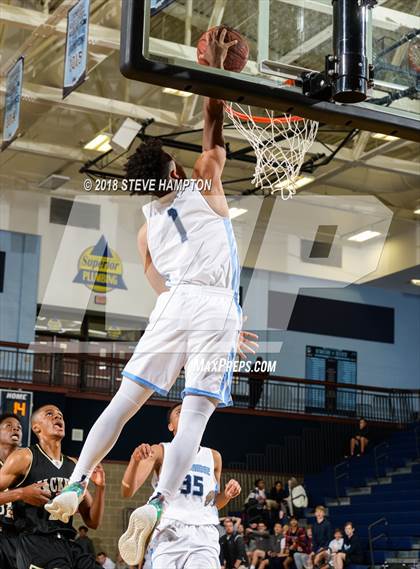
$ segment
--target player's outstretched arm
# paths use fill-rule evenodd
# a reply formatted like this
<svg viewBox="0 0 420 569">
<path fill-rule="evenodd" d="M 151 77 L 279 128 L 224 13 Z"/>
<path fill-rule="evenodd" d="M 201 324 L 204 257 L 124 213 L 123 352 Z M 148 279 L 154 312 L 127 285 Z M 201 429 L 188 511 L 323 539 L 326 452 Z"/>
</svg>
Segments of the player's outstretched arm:
<svg viewBox="0 0 420 569">
<path fill-rule="evenodd" d="M 229 215 L 227 203 L 225 199 L 221 178 L 226 159 L 225 141 L 223 135 L 223 124 L 224 118 L 223 101 L 218 99 L 204 98 L 203 114 L 204 118 L 202 154 L 195 164 L 192 177 L 211 181 L 211 189 L 202 192 L 213 209 L 219 214 L 225 217 Z M 225 42 L 226 28 L 219 31 L 214 31 L 210 34 L 206 52 L 204 57 L 210 66 L 222 69 L 228 52 L 229 48 L 236 44 L 236 39 L 232 42 Z"/>
<path fill-rule="evenodd" d="M 158 295 L 168 290 L 165 284 L 165 281 L 163 277 L 157 270 L 152 261 L 147 242 L 147 223 L 139 229 L 137 240 L 138 250 L 143 263 L 145 274 L 150 284 Z"/>
<path fill-rule="evenodd" d="M 88 490 L 79 506 L 79 512 L 81 515 L 85 524 L 92 529 L 97 529 L 100 525 L 103 519 L 105 500 L 105 487 L 106 483 L 105 478 L 105 473 L 102 465 L 97 465 L 92 474 L 90 480 L 95 486 L 95 493 L 93 497 Z"/>
<path fill-rule="evenodd" d="M 123 497 L 127 498 L 131 498 L 146 481 L 153 470 L 158 471 L 163 461 L 163 447 L 160 445 L 151 445 L 143 443 L 137 447 L 132 454 L 130 461 L 124 474 L 121 486 L 121 492 Z"/>
<path fill-rule="evenodd" d="M 0 470 L 0 505 L 21 500 L 29 504 L 36 506 L 41 506 L 47 503 L 51 496 L 49 490 L 45 488 L 45 483 L 38 483 L 13 489 L 14 486 L 20 482 L 26 475 L 31 465 L 32 457 L 32 452 L 28 449 L 18 449 L 9 456 Z"/>
<path fill-rule="evenodd" d="M 231 500 L 240 495 L 241 491 L 241 487 L 236 480 L 231 479 L 225 486 L 224 490 L 218 493 L 215 503 L 218 510 L 219 510 L 226 506 Z M 215 466 L 214 471 L 215 477 L 217 481 L 218 487 L 220 488 L 222 468 L 222 458 L 220 453 L 212 449 L 212 452 Z"/>
</svg>

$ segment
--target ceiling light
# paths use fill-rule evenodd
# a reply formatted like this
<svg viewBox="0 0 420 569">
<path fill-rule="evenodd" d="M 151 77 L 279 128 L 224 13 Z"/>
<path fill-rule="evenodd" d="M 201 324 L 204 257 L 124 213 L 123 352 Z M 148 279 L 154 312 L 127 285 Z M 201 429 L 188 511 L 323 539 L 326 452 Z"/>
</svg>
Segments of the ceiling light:
<svg viewBox="0 0 420 569">
<path fill-rule="evenodd" d="M 189 97 L 193 95 L 193 93 L 179 90 L 167 87 L 163 89 L 163 93 L 168 94 L 175 95 L 181 97 Z"/>
<path fill-rule="evenodd" d="M 414 209 L 414 214 L 420 215 L 420 205 L 419 207 L 416 207 L 415 211 Z"/>
<path fill-rule="evenodd" d="M 229 213 L 230 219 L 233 219 L 238 217 L 242 215 L 248 211 L 247 209 L 232 207 L 233 208 L 229 208 Z"/>
<path fill-rule="evenodd" d="M 88 329 L 88 333 L 91 335 L 107 336 L 107 332 L 95 329 Z"/>
<path fill-rule="evenodd" d="M 381 133 L 373 133 L 371 136 L 376 139 L 387 141 L 394 141 L 399 139 L 399 137 L 388 135 Z"/>
<path fill-rule="evenodd" d="M 300 188 L 312 182 L 316 179 L 312 176 L 308 176 L 304 175 L 298 177 L 292 185 L 289 180 L 285 180 L 276 184 L 273 188 L 272 193 L 274 193 L 283 189 L 287 189 L 289 187 L 293 187 L 293 189 Z"/>
<path fill-rule="evenodd" d="M 377 231 L 366 230 L 358 233 L 348 238 L 349 241 L 362 242 L 364 242 L 380 235 L 381 235 L 381 233 Z"/>
<path fill-rule="evenodd" d="M 112 150 L 113 147 L 111 146 L 109 142 L 106 142 L 102 144 L 97 148 L 98 151 L 103 152 L 107 152 L 111 150 Z"/>
<path fill-rule="evenodd" d="M 100 133 L 83 147 L 87 150 L 108 151 L 103 149 L 108 147 L 105 145 L 109 146 L 108 150 L 112 148 L 109 145 L 112 136 L 107 133 Z"/>
<path fill-rule="evenodd" d="M 419 286 L 420 288 L 420 278 L 414 278 L 410 280 L 410 283 L 415 286 Z"/>
</svg>

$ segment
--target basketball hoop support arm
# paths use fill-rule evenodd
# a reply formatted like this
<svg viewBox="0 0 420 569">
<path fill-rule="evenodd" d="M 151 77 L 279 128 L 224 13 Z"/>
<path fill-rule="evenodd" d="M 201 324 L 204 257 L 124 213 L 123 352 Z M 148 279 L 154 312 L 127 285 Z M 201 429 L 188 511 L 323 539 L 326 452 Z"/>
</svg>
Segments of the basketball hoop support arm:
<svg viewBox="0 0 420 569">
<path fill-rule="evenodd" d="M 377 4 L 377 0 L 332 0 L 333 10 L 333 55 L 327 56 L 326 61 L 326 76 L 331 79 L 333 99 L 337 102 L 344 103 L 358 103 L 366 100 L 368 89 L 373 86 L 373 66 L 369 64 L 367 53 L 367 31 L 368 11 Z"/>
</svg>

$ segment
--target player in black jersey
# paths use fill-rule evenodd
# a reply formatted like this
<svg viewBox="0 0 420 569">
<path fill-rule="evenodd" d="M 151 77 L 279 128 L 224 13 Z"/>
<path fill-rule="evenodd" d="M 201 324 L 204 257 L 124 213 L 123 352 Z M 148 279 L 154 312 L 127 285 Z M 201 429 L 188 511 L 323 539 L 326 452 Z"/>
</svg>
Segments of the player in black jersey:
<svg viewBox="0 0 420 569">
<path fill-rule="evenodd" d="M 13 502 L 19 500 L 28 501 L 42 507 L 48 501 L 49 493 L 45 493 L 39 485 L 35 484 L 27 487 L 9 491 L 0 492 L 0 569 L 16 569 L 16 564 L 17 530 L 15 526 L 13 515 Z M 18 417 L 9 413 L 0 415 L 0 471 L 4 463 L 11 453 L 21 446 L 22 438 L 22 427 Z"/>
<path fill-rule="evenodd" d="M 32 420 L 32 429 L 38 439 L 39 443 L 28 448 L 15 451 L 5 462 L 0 472 L 0 490 L 8 488 L 19 488 L 33 484 L 42 484 L 47 488 L 46 497 L 55 497 L 67 484 L 75 465 L 75 460 L 61 453 L 61 442 L 65 435 L 65 423 L 61 412 L 55 405 L 45 405 L 33 413 Z M 17 542 L 17 569 L 27 569 L 32 566 L 44 569 L 99 569 L 92 555 L 84 552 L 81 546 L 74 539 L 76 532 L 72 525 L 72 517 L 66 523 L 59 521 L 52 521 L 43 506 L 35 505 L 19 500 L 13 503 L 14 522 L 19 534 Z M 91 480 L 96 487 L 94 498 L 87 492 L 79 507 L 79 512 L 88 527 L 95 529 L 99 526 L 103 515 L 105 478 L 103 468 L 98 466 Z"/>
<path fill-rule="evenodd" d="M 17 534 L 14 525 L 12 507 L 12 503 L 5 501 L 11 498 L 3 491 L 0 495 L 0 567 L 3 569 L 15 569 L 16 565 L 16 540 Z M 22 437 L 22 428 L 20 422 L 17 417 L 11 414 L 0 415 L 0 469 L 9 455 L 21 445 Z"/>
</svg>

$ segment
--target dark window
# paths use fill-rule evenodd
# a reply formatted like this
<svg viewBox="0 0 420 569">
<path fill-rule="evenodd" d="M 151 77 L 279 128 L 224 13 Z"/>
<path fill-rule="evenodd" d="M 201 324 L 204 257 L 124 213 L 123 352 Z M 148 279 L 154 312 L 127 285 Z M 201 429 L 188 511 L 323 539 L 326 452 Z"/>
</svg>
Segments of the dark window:
<svg viewBox="0 0 420 569">
<path fill-rule="evenodd" d="M 332 245 L 337 231 L 337 226 L 319 225 L 311 250 L 309 257 L 314 259 L 317 258 L 328 258 L 330 254 Z"/>
<path fill-rule="evenodd" d="M 342 249 L 338 242 L 336 242 L 335 238 L 337 231 L 337 226 L 333 225 L 320 225 L 318 228 L 313 241 L 302 239 L 301 242 L 301 251 L 300 255 L 303 262 L 308 263 L 324 265 L 338 267 L 342 267 Z"/>
<path fill-rule="evenodd" d="M 0 251 L 0 293 L 2 293 L 4 288 L 5 264 L 6 253 L 4 251 Z"/>
<path fill-rule="evenodd" d="M 50 211 L 50 223 L 53 223 L 63 225 L 70 225 L 76 227 L 95 229 L 100 229 L 100 206 L 95 204 L 90 204 L 77 202 L 56 198 L 51 198 Z"/>
<path fill-rule="evenodd" d="M 372 341 L 390 343 L 394 343 L 394 309 L 389 307 L 377 306 L 308 296 L 298 295 L 296 301 L 294 295 L 275 291 L 269 291 L 268 314 L 268 324 L 270 328 L 284 329 L 295 331 Z"/>
</svg>

